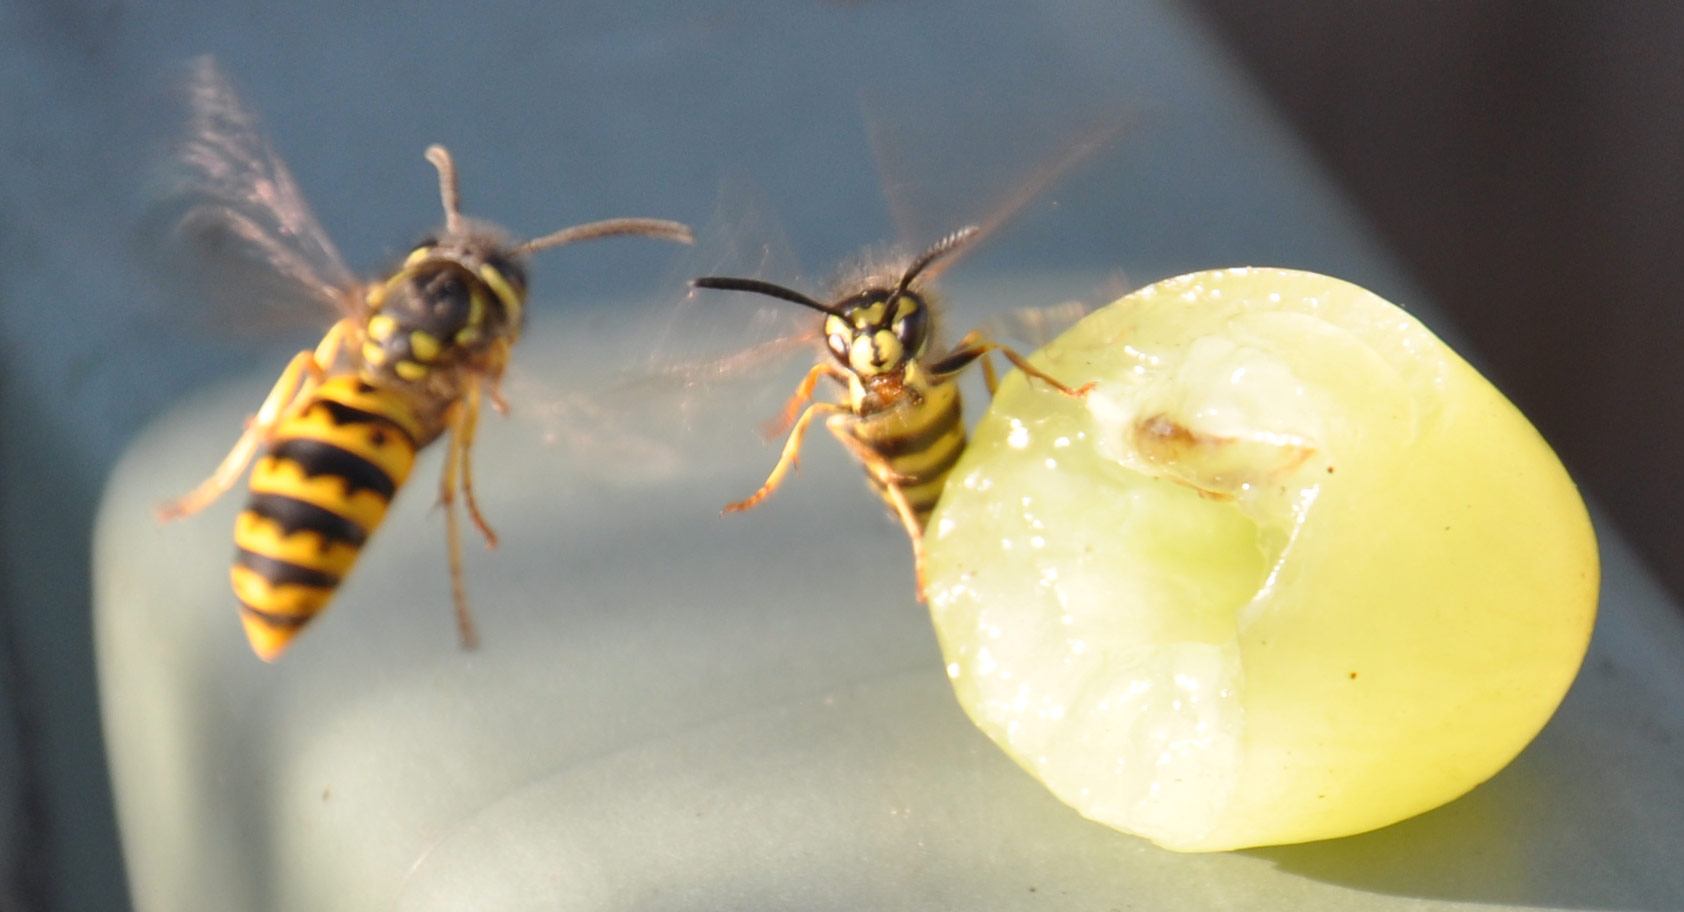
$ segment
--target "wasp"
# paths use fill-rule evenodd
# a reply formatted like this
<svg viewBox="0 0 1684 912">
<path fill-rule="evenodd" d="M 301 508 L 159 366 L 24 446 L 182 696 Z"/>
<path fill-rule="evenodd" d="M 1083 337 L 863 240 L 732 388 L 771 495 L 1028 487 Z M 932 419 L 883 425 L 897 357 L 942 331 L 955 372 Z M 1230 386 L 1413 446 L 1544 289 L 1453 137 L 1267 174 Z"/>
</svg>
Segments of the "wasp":
<svg viewBox="0 0 1684 912">
<path fill-rule="evenodd" d="M 1092 385 L 1072 389 L 1038 369 L 1010 347 L 985 339 L 981 331 L 972 331 L 943 353 L 932 354 L 936 331 L 934 265 L 958 252 L 983 232 L 972 225 L 951 234 L 902 265 L 864 266 L 826 303 L 789 288 L 754 279 L 710 276 L 692 280 L 693 287 L 753 293 L 783 300 L 823 313 L 822 336 L 830 357 L 810 369 L 773 423 L 772 434 L 788 432 L 780 457 L 764 484 L 748 498 L 726 505 L 725 513 L 749 510 L 770 496 L 797 463 L 804 436 L 813 420 L 824 415 L 826 427 L 864 468 L 868 482 L 906 531 L 912 544 L 918 596 L 923 599 L 925 576 L 924 528 L 967 441 L 957 380 L 964 369 L 980 359 L 989 393 L 995 389 L 995 373 L 986 355 L 997 351 L 1019 369 L 1066 395 L 1081 398 Z M 842 401 L 814 401 L 815 388 L 823 378 L 837 383 L 843 391 Z"/>
<path fill-rule="evenodd" d="M 461 215 L 456 169 L 446 148 L 433 144 L 424 155 L 437 171 L 445 223 L 413 248 L 394 271 L 371 281 L 353 280 L 245 109 L 213 64 L 203 60 L 188 83 L 195 124 L 181 155 L 208 199 L 189 210 L 178 225 L 202 235 L 231 238 L 302 296 L 328 305 L 340 315 L 315 347 L 294 356 L 219 467 L 193 491 L 159 507 L 164 521 L 196 513 L 232 487 L 251 464 L 250 497 L 235 523 L 231 582 L 248 640 L 257 656 L 273 662 L 330 601 L 408 476 L 418 451 L 447 435 L 439 495 L 445 514 L 452 598 L 461 642 L 470 649 L 477 640 L 465 592 L 456 493 L 489 547 L 498 541 L 475 501 L 470 458 L 482 398 L 506 413 L 498 385 L 526 319 L 527 255 L 540 250 L 613 235 L 638 235 L 689 244 L 693 236 L 685 225 L 667 220 L 628 218 L 592 222 L 516 243 L 494 225 Z"/>
</svg>

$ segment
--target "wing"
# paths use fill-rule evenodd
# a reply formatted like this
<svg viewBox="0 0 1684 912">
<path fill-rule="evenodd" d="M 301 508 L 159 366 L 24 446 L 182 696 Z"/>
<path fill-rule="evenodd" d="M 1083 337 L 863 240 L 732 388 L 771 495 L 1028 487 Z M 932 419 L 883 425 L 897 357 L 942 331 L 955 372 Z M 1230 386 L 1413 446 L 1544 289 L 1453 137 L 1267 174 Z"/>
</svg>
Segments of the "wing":
<svg viewBox="0 0 1684 912">
<path fill-rule="evenodd" d="M 640 330 L 644 355 L 631 363 L 622 390 L 677 401 L 685 415 L 708 399 L 724 396 L 740 399 L 754 395 L 751 391 L 769 385 L 783 392 L 777 371 L 798 360 L 804 369 L 820 351 L 816 345 L 823 318 L 799 307 L 760 296 L 707 289 L 689 289 L 687 294 L 646 317 Z M 803 284 L 793 266 L 794 258 L 774 211 L 757 188 L 738 180 L 723 186 L 714 214 L 681 261 L 672 287 L 687 288 L 689 280 L 708 274 L 763 278 Z"/>
<path fill-rule="evenodd" d="M 917 100 L 915 109 L 903 95 L 867 99 L 864 114 L 872 154 L 894 222 L 896 236 L 902 244 L 925 245 L 965 224 L 980 229 L 963 250 L 932 265 L 923 275 L 933 280 L 990 241 L 1013 220 L 1032 221 L 1063 206 L 1057 191 L 1073 191 L 1072 174 L 1106 157 L 1142 118 L 1138 109 L 1119 102 L 1118 95 L 1068 74 L 1053 73 L 979 95 L 965 92 Z"/>
<path fill-rule="evenodd" d="M 355 280 L 305 201 L 287 167 L 270 144 L 256 115 L 243 103 L 224 73 L 211 57 L 193 59 L 181 88 L 186 120 L 182 136 L 170 150 L 142 226 L 141 247 L 166 282 L 196 294 L 221 317 L 232 314 L 240 323 L 292 323 L 342 312 L 353 306 Z"/>
<path fill-rule="evenodd" d="M 1018 308 L 995 314 L 981 324 L 981 332 L 991 340 L 1022 347 L 1026 354 L 1039 349 L 1094 310 L 1096 306 L 1084 301 L 1074 299 L 1046 306 Z"/>
</svg>

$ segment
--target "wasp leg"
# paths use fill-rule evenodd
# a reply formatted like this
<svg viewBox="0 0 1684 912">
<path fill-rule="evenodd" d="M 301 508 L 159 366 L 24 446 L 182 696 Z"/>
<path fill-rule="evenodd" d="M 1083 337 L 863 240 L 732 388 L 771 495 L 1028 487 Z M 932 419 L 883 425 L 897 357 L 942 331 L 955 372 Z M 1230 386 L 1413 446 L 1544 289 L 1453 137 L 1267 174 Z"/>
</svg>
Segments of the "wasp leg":
<svg viewBox="0 0 1684 912">
<path fill-rule="evenodd" d="M 455 490 L 461 473 L 466 470 L 467 444 L 471 442 L 474 420 L 472 413 L 477 412 L 477 391 L 471 391 L 450 415 L 450 436 L 447 445 L 440 487 L 440 502 L 446 514 L 447 543 L 453 602 L 461 642 L 464 649 L 474 649 L 478 640 L 467 599 L 460 539 L 460 531 L 455 502 Z"/>
<path fill-rule="evenodd" d="M 889 461 L 867 447 L 847 430 L 854 418 L 850 413 L 833 417 L 827 424 L 828 429 L 851 451 L 858 457 L 868 471 L 882 483 L 885 498 L 902 524 L 909 538 L 913 553 L 917 599 L 922 604 L 925 600 L 925 551 L 923 527 L 906 498 L 901 484 L 910 479 L 893 468 Z"/>
<path fill-rule="evenodd" d="M 786 442 L 779 460 L 761 488 L 748 498 L 727 505 L 722 512 L 727 513 L 745 511 L 755 506 L 773 492 L 790 469 L 795 467 L 803 438 L 813 418 L 820 413 L 846 413 L 843 407 L 834 403 L 820 402 L 809 405 L 796 421 Z"/>
<path fill-rule="evenodd" d="M 491 402 L 493 409 L 501 415 L 507 415 L 509 411 L 509 405 L 503 396 L 501 386 L 502 378 L 500 372 L 490 378 L 485 388 L 485 394 Z M 498 363 L 506 363 L 507 353 L 507 346 L 504 346 Z"/>
<path fill-rule="evenodd" d="M 214 472 L 191 492 L 158 506 L 157 514 L 160 521 L 170 521 L 196 513 L 213 502 L 237 482 L 261 445 L 267 442 L 274 428 L 308 398 L 325 377 L 327 369 L 333 364 L 350 330 L 350 323 L 347 318 L 334 324 L 313 351 L 301 351 L 294 357 L 270 391 L 257 413 L 247 420 L 244 431 Z"/>
<path fill-rule="evenodd" d="M 985 341 L 979 330 L 973 330 L 960 340 L 953 350 L 932 367 L 932 372 L 939 374 L 950 374 L 962 368 L 974 360 L 982 358 L 985 381 L 991 396 L 995 391 L 994 371 L 986 356 L 989 352 L 998 351 L 1016 367 L 1031 377 L 1038 379 L 1065 395 L 1074 398 L 1082 398 L 1097 385 L 1093 381 L 1075 389 L 1068 386 L 1030 364 L 1025 358 L 1013 349 L 1000 343 Z"/>
<path fill-rule="evenodd" d="M 763 425 L 762 432 L 766 438 L 770 439 L 782 435 L 790 429 L 800 413 L 804 404 L 810 401 L 817 383 L 821 377 L 828 376 L 840 383 L 846 383 L 845 377 L 840 369 L 826 362 L 821 362 L 810 370 L 777 415 Z"/>
<path fill-rule="evenodd" d="M 848 428 L 858 423 L 860 418 L 851 413 L 842 413 L 827 421 L 827 427 L 837 439 L 858 461 L 879 478 L 899 484 L 903 484 L 916 480 L 913 476 L 902 473 L 895 469 L 864 441 L 855 436 Z"/>
</svg>

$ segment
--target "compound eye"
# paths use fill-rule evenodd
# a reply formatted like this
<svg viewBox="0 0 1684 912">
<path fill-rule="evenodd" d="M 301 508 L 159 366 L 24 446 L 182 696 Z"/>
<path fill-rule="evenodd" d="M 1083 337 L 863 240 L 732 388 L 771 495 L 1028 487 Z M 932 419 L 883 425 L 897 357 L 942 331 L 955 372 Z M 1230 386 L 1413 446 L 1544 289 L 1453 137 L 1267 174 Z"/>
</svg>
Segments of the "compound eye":
<svg viewBox="0 0 1684 912">
<path fill-rule="evenodd" d="M 902 311 L 891 326 L 891 331 L 901 343 L 905 351 L 913 356 L 921 354 L 925 344 L 928 331 L 927 311 L 921 306 L 911 301 L 903 299 Z"/>
</svg>

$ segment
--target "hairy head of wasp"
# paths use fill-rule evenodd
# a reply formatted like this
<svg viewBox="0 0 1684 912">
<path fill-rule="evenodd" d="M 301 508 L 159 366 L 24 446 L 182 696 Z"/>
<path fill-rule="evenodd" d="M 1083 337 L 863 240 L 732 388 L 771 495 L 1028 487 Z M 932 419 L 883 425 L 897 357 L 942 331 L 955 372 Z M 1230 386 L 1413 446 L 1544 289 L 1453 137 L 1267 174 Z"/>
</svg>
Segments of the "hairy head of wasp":
<svg viewBox="0 0 1684 912">
<path fill-rule="evenodd" d="M 652 219 L 612 219 L 580 225 L 522 242 L 510 242 L 496 226 L 462 216 L 455 165 L 443 146 L 430 146 L 425 155 L 437 170 L 445 224 L 385 276 L 366 283 L 351 279 L 280 162 L 213 62 L 200 62 L 189 85 L 195 124 L 180 160 L 194 176 L 192 191 L 201 198 L 178 222 L 196 238 L 236 238 L 252 259 L 304 300 L 327 301 L 341 314 L 314 349 L 295 355 L 218 469 L 192 492 L 159 508 L 164 520 L 197 512 L 229 489 L 251 464 L 250 499 L 236 521 L 232 584 L 251 646 L 265 660 L 275 659 L 305 625 L 324 609 L 408 475 L 418 450 L 449 432 L 439 492 L 446 517 L 452 595 L 463 645 L 477 641 L 465 593 L 455 496 L 460 489 L 470 517 L 491 546 L 497 541 L 474 499 L 469 458 L 482 395 L 505 411 L 497 387 L 525 321 L 526 256 L 534 251 L 607 236 L 633 234 L 689 244 L 692 232 L 681 223 Z"/>
<path fill-rule="evenodd" d="M 438 169 L 445 222 L 441 231 L 418 244 L 392 274 L 368 287 L 361 301 L 364 337 L 354 353 L 366 373 L 386 384 L 423 384 L 426 394 L 444 407 L 462 394 L 464 381 L 500 376 L 524 325 L 526 288 L 525 257 L 534 251 L 607 236 L 632 234 L 690 243 L 691 231 L 682 224 L 658 219 L 612 219 L 576 226 L 519 243 L 510 243 L 496 226 L 462 216 L 455 165 L 445 147 L 432 145 L 425 156 Z M 503 407 L 494 384 L 487 391 L 500 411 Z"/>
<path fill-rule="evenodd" d="M 792 289 L 754 279 L 707 276 L 691 281 L 694 287 L 762 294 L 824 313 L 823 337 L 831 359 L 813 366 L 784 407 L 776 426 L 790 430 L 781 457 L 761 488 L 746 499 L 727 505 L 726 513 L 750 509 L 770 495 L 796 463 L 804 434 L 814 417 L 826 415 L 826 428 L 862 463 L 871 484 L 905 528 L 912 543 L 919 599 L 924 589 L 924 528 L 967 441 L 956 376 L 980 358 L 989 391 L 995 388 L 995 375 L 985 355 L 996 350 L 1026 373 L 1069 395 L 1082 396 L 1088 388 L 1072 389 L 1036 369 L 1011 348 L 984 339 L 979 331 L 970 332 L 946 353 L 931 358 L 929 350 L 934 334 L 933 297 L 919 279 L 934 277 L 936 262 L 957 252 L 982 232 L 972 225 L 951 234 L 912 259 L 897 275 L 869 274 L 844 288 L 833 303 L 824 303 Z M 846 390 L 842 402 L 812 401 L 815 387 L 826 376 Z"/>
</svg>

